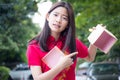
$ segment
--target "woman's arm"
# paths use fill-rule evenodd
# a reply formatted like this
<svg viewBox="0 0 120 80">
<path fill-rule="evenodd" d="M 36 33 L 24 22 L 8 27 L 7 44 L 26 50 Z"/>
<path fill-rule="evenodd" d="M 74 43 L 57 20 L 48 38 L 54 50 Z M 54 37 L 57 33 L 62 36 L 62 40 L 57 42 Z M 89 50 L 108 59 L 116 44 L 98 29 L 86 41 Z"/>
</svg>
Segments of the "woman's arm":
<svg viewBox="0 0 120 80">
<path fill-rule="evenodd" d="M 33 75 L 34 80 L 53 80 L 57 74 L 58 74 L 64 69 L 69 66 L 73 64 L 73 59 L 71 57 L 77 54 L 77 52 L 74 52 L 74 53 L 67 55 L 63 57 L 59 60 L 57 65 L 48 71 L 44 73 L 42 73 L 42 70 L 40 66 L 30 66 L 31 71 L 32 73 L 32 77 Z"/>
<path fill-rule="evenodd" d="M 96 46 L 95 46 L 91 44 L 90 45 L 88 49 L 88 55 L 85 59 L 85 60 L 90 62 L 94 61 L 96 54 L 97 49 Z"/>
<path fill-rule="evenodd" d="M 41 68 L 40 66 L 32 66 L 30 67 L 32 74 L 32 75 L 34 79 L 35 80 L 51 80 L 59 73 L 63 70 L 62 67 L 55 67 L 48 71 L 44 73 L 42 73 Z"/>
</svg>

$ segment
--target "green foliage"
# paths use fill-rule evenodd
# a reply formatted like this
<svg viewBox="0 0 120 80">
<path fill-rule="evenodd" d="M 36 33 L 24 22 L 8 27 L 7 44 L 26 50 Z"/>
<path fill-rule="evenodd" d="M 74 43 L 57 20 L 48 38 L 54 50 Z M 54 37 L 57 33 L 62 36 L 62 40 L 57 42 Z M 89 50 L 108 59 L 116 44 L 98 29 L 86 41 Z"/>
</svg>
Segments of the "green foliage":
<svg viewBox="0 0 120 80">
<path fill-rule="evenodd" d="M 5 62 L 3 63 L 10 62 L 21 62 L 25 61 L 25 57 L 26 47 L 28 40 L 32 37 L 37 34 L 39 29 L 33 24 L 31 20 L 28 16 L 29 15 L 33 15 L 37 10 L 37 5 L 36 5 L 37 3 L 33 0 L 0 0 L 0 63 Z"/>
<path fill-rule="evenodd" d="M 6 67 L 2 66 L 0 66 L 0 80 L 8 80 L 9 74 L 10 69 Z"/>
</svg>

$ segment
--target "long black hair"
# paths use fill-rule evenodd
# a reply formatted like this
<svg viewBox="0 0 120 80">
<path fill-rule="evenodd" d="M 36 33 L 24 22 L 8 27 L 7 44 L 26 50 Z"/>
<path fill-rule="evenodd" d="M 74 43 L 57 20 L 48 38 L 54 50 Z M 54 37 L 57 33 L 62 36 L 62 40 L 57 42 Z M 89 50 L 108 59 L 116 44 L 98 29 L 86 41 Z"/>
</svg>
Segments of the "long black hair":
<svg viewBox="0 0 120 80">
<path fill-rule="evenodd" d="M 71 53 L 76 51 L 76 47 L 75 36 L 75 24 L 74 13 L 72 7 L 69 3 L 65 2 L 58 2 L 54 4 L 53 5 L 48 12 L 49 15 L 55 8 L 59 7 L 63 7 L 67 9 L 68 15 L 68 24 L 67 28 L 63 31 L 61 32 L 61 36 L 65 36 L 66 37 L 65 44 L 62 50 L 64 51 L 65 49 L 69 48 L 69 49 Z M 49 51 L 47 46 L 47 42 L 46 44 L 48 38 L 50 35 L 50 29 L 48 23 L 47 19 L 46 21 L 45 19 L 45 24 L 41 33 L 35 38 L 40 45 L 41 50 L 45 51 Z"/>
</svg>

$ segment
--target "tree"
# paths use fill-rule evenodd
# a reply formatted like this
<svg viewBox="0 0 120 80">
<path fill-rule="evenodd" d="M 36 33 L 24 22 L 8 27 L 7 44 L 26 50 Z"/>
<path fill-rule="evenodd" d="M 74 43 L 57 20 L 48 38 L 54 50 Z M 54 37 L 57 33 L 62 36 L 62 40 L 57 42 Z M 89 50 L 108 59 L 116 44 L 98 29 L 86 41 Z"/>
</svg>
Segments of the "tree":
<svg viewBox="0 0 120 80">
<path fill-rule="evenodd" d="M 37 10 L 37 2 L 36 2 L 33 0 L 0 0 L 0 63 L 1 63 L 5 62 L 3 63 L 20 62 L 24 62 L 26 60 L 25 56 L 26 48 L 28 40 L 32 37 L 37 33 L 39 29 L 33 24 L 31 20 L 28 16 L 29 15 L 33 15 Z"/>
</svg>

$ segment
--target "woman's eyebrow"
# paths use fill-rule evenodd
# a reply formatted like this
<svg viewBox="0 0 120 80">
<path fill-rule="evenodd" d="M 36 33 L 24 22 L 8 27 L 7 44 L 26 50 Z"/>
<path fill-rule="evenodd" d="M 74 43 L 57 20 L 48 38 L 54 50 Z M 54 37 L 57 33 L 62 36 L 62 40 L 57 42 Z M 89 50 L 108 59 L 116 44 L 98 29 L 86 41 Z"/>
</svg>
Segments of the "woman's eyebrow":
<svg viewBox="0 0 120 80">
<path fill-rule="evenodd" d="M 63 16 L 68 17 L 68 15 L 62 13 Z M 55 12 L 53 13 L 60 14 L 59 12 Z"/>
</svg>

